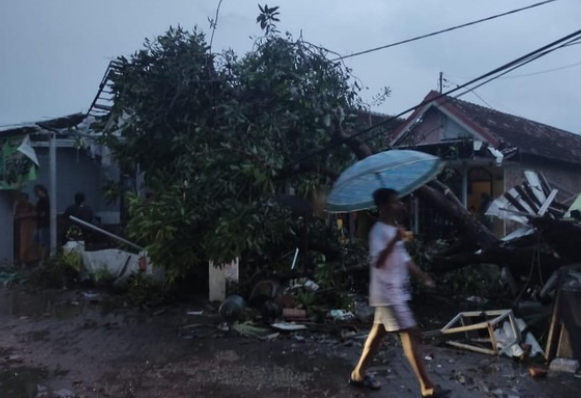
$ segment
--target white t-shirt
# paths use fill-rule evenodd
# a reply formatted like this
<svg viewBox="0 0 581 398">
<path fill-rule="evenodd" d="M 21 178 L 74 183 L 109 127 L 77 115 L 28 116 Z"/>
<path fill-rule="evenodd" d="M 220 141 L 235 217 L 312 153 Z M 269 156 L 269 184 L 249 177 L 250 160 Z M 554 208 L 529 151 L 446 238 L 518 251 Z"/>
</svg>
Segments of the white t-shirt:
<svg viewBox="0 0 581 398">
<path fill-rule="evenodd" d="M 369 296 L 370 306 L 376 307 L 385 306 L 389 306 L 403 303 L 411 299 L 408 286 L 409 284 L 409 276 L 408 263 L 411 259 L 405 247 L 405 243 L 402 241 L 397 242 L 393 250 L 382 265 L 376 266 L 379 255 L 396 236 L 398 232 L 398 228 L 386 224 L 382 222 L 376 222 L 372 228 L 369 235 L 370 273 L 370 287 Z"/>
</svg>

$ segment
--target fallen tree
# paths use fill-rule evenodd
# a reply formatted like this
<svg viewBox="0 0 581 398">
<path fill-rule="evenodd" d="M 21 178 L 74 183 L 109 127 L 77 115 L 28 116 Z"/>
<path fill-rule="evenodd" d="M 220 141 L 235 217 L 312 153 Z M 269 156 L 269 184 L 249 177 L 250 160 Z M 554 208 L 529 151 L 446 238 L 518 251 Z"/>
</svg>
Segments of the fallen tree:
<svg viewBox="0 0 581 398">
<path fill-rule="evenodd" d="M 432 186 L 426 185 L 420 188 L 414 193 L 420 198 L 431 204 L 434 208 L 449 219 L 460 231 L 462 235 L 462 242 L 465 248 L 470 249 L 475 249 L 479 247 L 485 248 L 498 242 L 498 240 L 489 229 L 471 214 L 467 210 L 449 188 L 444 184 L 438 181 L 433 181 Z M 370 147 L 356 137 L 353 137 L 353 132 L 345 133 L 341 127 L 335 129 L 340 132 L 336 138 L 341 140 L 346 143 L 360 160 L 372 155 L 373 151 Z"/>
<path fill-rule="evenodd" d="M 466 252 L 444 257 L 438 256 L 434 257 L 431 262 L 431 270 L 436 273 L 442 273 L 460 269 L 469 266 L 487 264 L 492 264 L 509 268 L 513 274 L 521 276 L 529 274 L 532 267 L 538 267 L 544 281 L 557 269 L 563 264 L 562 260 L 554 256 L 554 254 L 539 246 L 527 247 L 515 247 L 505 244 L 502 245 L 496 245 L 480 251 L 474 252 Z M 534 277 L 539 278 L 539 272 L 534 272 Z"/>
<path fill-rule="evenodd" d="M 562 260 L 562 262 L 568 264 L 581 263 L 581 252 L 580 248 L 581 240 L 581 222 L 573 222 L 555 219 L 547 217 L 541 217 L 539 218 L 531 218 L 530 222 L 536 228 L 543 239 L 559 256 Z"/>
<path fill-rule="evenodd" d="M 302 40 L 280 35 L 274 24 L 278 20 L 276 8 L 262 7 L 260 18 L 266 36 L 256 41 L 253 51 L 239 58 L 230 51 L 213 54 L 202 33 L 173 29 L 153 41 L 146 41 L 144 48 L 128 58 L 119 57 L 111 86 L 116 101 L 110 114 L 97 124 L 102 126 L 106 143 L 126 173 L 145 172 L 145 187 L 154 194 L 155 200 L 147 201 L 136 195 L 129 200 L 131 217 L 128 227 L 130 237 L 146 246 L 153 262 L 168 268 L 170 278 L 178 278 L 196 268 L 206 267 L 209 259 L 223 263 L 241 255 L 254 265 L 279 256 L 271 250 L 324 250 L 336 258 L 341 254 L 326 242 L 311 242 L 309 231 L 303 219 L 312 219 L 302 204 L 294 201 L 294 216 L 272 205 L 272 199 L 291 188 L 302 198 L 310 198 L 316 190 L 336 179 L 339 171 L 355 161 L 371 155 L 385 145 L 358 139 L 354 134 L 358 130 L 357 114 L 363 107 L 359 85 L 344 65 L 329 60 L 327 51 Z M 468 252 L 497 245 L 497 240 L 487 228 L 468 212 L 446 186 L 436 182 L 415 191 L 417 195 L 454 223 L 462 238 L 460 248 Z M 304 154 L 313 152 L 320 154 L 303 161 Z"/>
</svg>

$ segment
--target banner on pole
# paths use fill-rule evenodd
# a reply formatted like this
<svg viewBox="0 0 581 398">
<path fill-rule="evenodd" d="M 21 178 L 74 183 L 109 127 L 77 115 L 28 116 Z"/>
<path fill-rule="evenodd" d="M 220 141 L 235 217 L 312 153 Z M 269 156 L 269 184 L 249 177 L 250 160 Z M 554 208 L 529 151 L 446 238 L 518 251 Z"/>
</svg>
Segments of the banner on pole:
<svg viewBox="0 0 581 398">
<path fill-rule="evenodd" d="M 0 190 L 17 190 L 29 182 L 37 180 L 37 171 L 39 164 L 35 151 L 31 144 L 29 136 L 19 136 L 0 139 Z"/>
</svg>

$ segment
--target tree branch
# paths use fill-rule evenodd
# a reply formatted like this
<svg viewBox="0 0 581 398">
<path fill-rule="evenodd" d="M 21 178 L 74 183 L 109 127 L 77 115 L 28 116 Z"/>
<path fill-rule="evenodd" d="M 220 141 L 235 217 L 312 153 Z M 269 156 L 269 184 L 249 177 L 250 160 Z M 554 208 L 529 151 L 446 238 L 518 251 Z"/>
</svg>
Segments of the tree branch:
<svg viewBox="0 0 581 398">
<path fill-rule="evenodd" d="M 298 175 L 309 173 L 315 173 L 323 175 L 329 178 L 333 182 L 338 178 L 339 174 L 334 170 L 330 168 L 325 166 L 312 163 L 301 163 L 296 168 L 285 171 L 278 175 L 277 180 L 282 180 L 297 176 Z"/>
<path fill-rule="evenodd" d="M 341 141 L 345 143 L 354 153 L 359 160 L 363 159 L 369 156 L 373 155 L 371 148 L 364 142 L 358 138 L 354 137 L 349 133 L 344 130 L 342 125 L 338 120 L 334 120 L 334 130 L 332 136 L 335 141 Z"/>
<path fill-rule="evenodd" d="M 457 199 L 453 200 L 448 199 L 445 195 L 426 185 L 417 190 L 415 193 L 419 198 L 429 203 L 443 215 L 453 222 L 461 231 L 467 242 L 474 242 L 474 247 L 485 248 L 499 241 L 489 229 L 471 215 L 463 206 L 459 204 Z"/>
</svg>

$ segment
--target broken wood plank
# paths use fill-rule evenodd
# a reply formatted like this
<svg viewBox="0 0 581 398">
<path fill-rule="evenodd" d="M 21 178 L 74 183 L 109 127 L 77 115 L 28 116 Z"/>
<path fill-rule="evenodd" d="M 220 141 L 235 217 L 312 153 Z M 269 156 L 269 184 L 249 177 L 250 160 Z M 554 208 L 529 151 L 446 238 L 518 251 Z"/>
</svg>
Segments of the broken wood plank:
<svg viewBox="0 0 581 398">
<path fill-rule="evenodd" d="M 548 183 L 544 182 L 538 173 L 529 170 L 524 172 L 526 181 L 532 189 L 534 194 L 537 199 L 539 203 L 543 203 L 552 190 Z"/>
<path fill-rule="evenodd" d="M 538 215 L 543 216 L 547 211 L 552 203 L 555 199 L 558 192 L 558 190 L 554 189 L 550 194 L 546 201 L 541 207 L 538 213 Z"/>
<path fill-rule="evenodd" d="M 539 173 L 539 178 L 541 185 L 542 188 L 546 195 L 549 195 L 552 190 L 552 188 L 544 174 L 543 172 Z"/>
<path fill-rule="evenodd" d="M 538 212 L 540 205 L 537 204 L 535 200 L 531 197 L 527 191 L 525 186 L 524 185 L 522 186 L 516 186 L 514 189 L 518 192 L 520 201 L 521 203 L 525 203 L 531 208 L 531 212 L 535 214 Z"/>
<path fill-rule="evenodd" d="M 530 184 L 525 182 L 521 187 L 523 188 L 526 193 L 528 200 L 536 206 L 534 207 L 540 208 L 542 204 L 545 200 L 546 202 L 546 198 L 543 194 L 542 196 L 543 200 L 540 200 L 539 196 L 536 195 L 535 188 L 533 188 Z"/>
<path fill-rule="evenodd" d="M 505 193 L 504 196 L 509 202 L 512 206 L 516 208 L 516 210 L 529 215 L 532 214 L 537 214 L 533 210 L 527 203 L 520 200 L 519 201 L 519 196 L 518 192 L 515 191 L 517 190 L 509 190 L 511 191 Z"/>
</svg>

